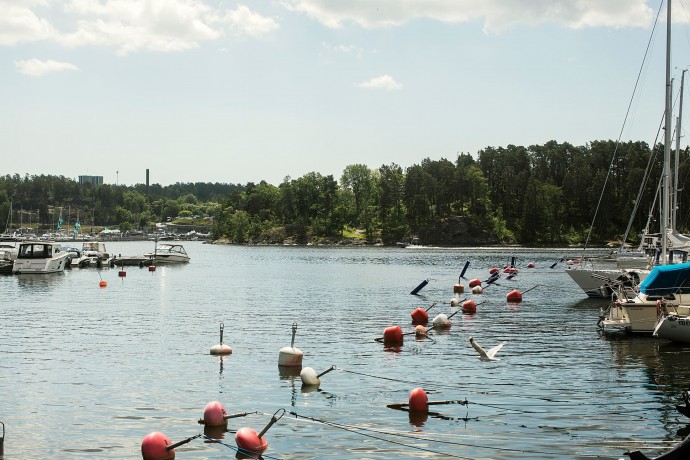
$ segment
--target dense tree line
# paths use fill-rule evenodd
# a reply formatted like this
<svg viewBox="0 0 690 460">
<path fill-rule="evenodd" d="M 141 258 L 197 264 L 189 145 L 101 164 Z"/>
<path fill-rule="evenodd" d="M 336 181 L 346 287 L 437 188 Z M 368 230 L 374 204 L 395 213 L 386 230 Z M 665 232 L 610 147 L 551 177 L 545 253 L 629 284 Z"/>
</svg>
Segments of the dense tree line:
<svg viewBox="0 0 690 460">
<path fill-rule="evenodd" d="M 588 234 L 595 212 L 599 208 L 589 242 L 598 243 L 621 238 L 637 203 L 631 235 L 633 240 L 644 227 L 654 203 L 663 154 L 663 145 L 651 149 L 643 142 L 596 141 L 583 147 L 551 141 L 543 145 L 488 147 L 479 152 L 476 159 L 465 153 L 457 155 L 454 161 L 425 159 L 406 168 L 394 163 L 373 169 L 361 163 L 346 166 L 339 179 L 312 172 L 296 179 L 287 177 L 278 186 L 266 182 L 241 184 L 179 183 L 169 186 L 151 185 L 81 187 L 73 180 L 60 176 L 0 176 L 0 213 L 8 215 L 10 201 L 15 213 L 20 209 L 31 210 L 43 225 L 54 218 L 55 207 L 70 207 L 82 211 L 82 222 L 126 228 L 151 226 L 155 222 L 186 215 L 213 216 L 213 237 L 224 237 L 236 243 L 259 242 L 281 243 L 288 238 L 303 244 L 314 238 L 341 238 L 359 230 L 367 240 L 391 244 L 416 238 L 423 244 L 521 243 L 529 245 L 583 243 Z M 680 152 L 678 218 L 678 230 L 687 232 L 687 201 L 682 193 L 682 185 L 690 170 L 687 148 Z M 636 201 L 649 164 L 650 181 Z M 658 229 L 658 216 L 650 228 Z"/>
</svg>

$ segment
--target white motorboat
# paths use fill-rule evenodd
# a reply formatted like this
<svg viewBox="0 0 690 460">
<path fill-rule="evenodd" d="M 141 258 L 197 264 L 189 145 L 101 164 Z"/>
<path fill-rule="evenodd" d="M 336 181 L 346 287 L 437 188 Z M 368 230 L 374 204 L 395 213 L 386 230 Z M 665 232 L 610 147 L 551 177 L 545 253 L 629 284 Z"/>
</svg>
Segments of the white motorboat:
<svg viewBox="0 0 690 460">
<path fill-rule="evenodd" d="M 179 244 L 165 243 L 161 243 L 156 246 L 156 251 L 144 254 L 145 257 L 152 260 L 157 264 L 180 263 L 188 263 L 190 259 L 183 246 Z"/>
<path fill-rule="evenodd" d="M 82 252 L 83 256 L 87 257 L 91 260 L 91 264 L 95 266 L 101 265 L 105 265 L 109 264 L 112 258 L 106 249 L 105 243 L 98 241 L 87 241 L 82 243 Z"/>
<path fill-rule="evenodd" d="M 13 265 L 13 273 L 18 274 L 42 274 L 59 272 L 63 272 L 69 260 L 68 252 L 62 251 L 60 244 L 52 241 L 28 241 L 20 243 L 18 255 Z"/>
<path fill-rule="evenodd" d="M 682 263 L 680 264 L 656 266 L 640 284 L 638 289 L 621 285 L 617 291 L 617 298 L 603 315 L 599 323 L 604 330 L 619 329 L 627 332 L 652 334 L 657 326 L 657 321 L 660 316 L 677 312 L 681 309 L 680 305 L 690 305 L 690 263 Z"/>
<path fill-rule="evenodd" d="M 664 309 L 665 313 L 659 317 L 652 335 L 660 338 L 680 343 L 690 343 L 690 306 L 683 305 Z"/>
<path fill-rule="evenodd" d="M 4 253 L 2 258 L 13 261 L 17 258 L 18 254 L 18 248 L 13 244 L 2 242 L 0 245 L 0 253 Z"/>
<path fill-rule="evenodd" d="M 606 268 L 597 269 L 590 267 L 582 266 L 578 266 L 574 268 L 569 268 L 565 270 L 566 272 L 575 282 L 589 297 L 602 298 L 610 298 L 615 291 L 618 284 L 625 283 L 633 283 L 633 285 L 638 285 L 649 274 L 649 270 L 604 269 Z"/>
</svg>

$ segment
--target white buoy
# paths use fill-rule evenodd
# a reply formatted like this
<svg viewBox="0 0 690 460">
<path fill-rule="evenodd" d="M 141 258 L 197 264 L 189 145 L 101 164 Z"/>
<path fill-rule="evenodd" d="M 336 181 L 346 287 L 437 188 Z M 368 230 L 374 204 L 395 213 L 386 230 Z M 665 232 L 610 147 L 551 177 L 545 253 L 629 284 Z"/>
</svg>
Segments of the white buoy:
<svg viewBox="0 0 690 460">
<path fill-rule="evenodd" d="M 457 307 L 459 304 L 459 300 L 456 298 L 452 298 L 450 302 L 451 307 Z"/>
<path fill-rule="evenodd" d="M 319 386 L 321 382 L 314 369 L 310 367 L 306 367 L 301 370 L 300 375 L 301 380 L 303 385 L 315 386 Z"/>
<path fill-rule="evenodd" d="M 226 355 L 232 353 L 232 349 L 229 345 L 223 344 L 223 338 L 224 324 L 220 322 L 220 343 L 212 346 L 210 350 L 210 355 Z"/>
<path fill-rule="evenodd" d="M 302 381 L 303 386 L 318 387 L 320 384 L 320 377 L 336 369 L 335 365 L 331 366 L 331 367 L 317 375 L 314 369 L 307 367 L 302 369 L 300 373 L 300 377 Z"/>
<path fill-rule="evenodd" d="M 483 292 L 483 288 L 479 285 L 475 286 L 471 289 L 472 294 L 482 294 Z"/>
<path fill-rule="evenodd" d="M 291 346 L 281 348 L 279 352 L 279 359 L 278 366 L 298 367 L 297 366 L 301 367 L 302 365 L 303 352 L 299 348 L 294 347 L 295 336 L 297 328 L 297 324 L 293 322 L 292 331 L 292 335 Z"/>
<path fill-rule="evenodd" d="M 442 313 L 436 316 L 432 321 L 432 325 L 435 327 L 449 327 L 450 325 L 450 321 L 447 315 L 446 315 Z"/>
</svg>

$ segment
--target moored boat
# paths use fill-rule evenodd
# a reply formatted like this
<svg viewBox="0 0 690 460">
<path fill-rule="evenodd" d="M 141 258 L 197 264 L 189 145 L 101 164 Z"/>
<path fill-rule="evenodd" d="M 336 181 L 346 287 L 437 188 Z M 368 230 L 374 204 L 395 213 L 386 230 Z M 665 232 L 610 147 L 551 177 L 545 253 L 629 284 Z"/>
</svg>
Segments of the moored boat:
<svg viewBox="0 0 690 460">
<path fill-rule="evenodd" d="M 616 291 L 617 298 L 602 317 L 600 324 L 605 330 L 612 329 L 621 329 L 628 332 L 652 334 L 657 324 L 657 318 L 663 314 L 669 314 L 682 305 L 690 305 L 690 262 L 681 264 L 656 266 L 637 288 L 622 285 Z"/>
<path fill-rule="evenodd" d="M 68 252 L 62 251 L 60 244 L 52 241 L 27 241 L 20 244 L 17 258 L 14 262 L 12 272 L 16 274 L 41 274 L 63 272 L 69 260 Z"/>
<path fill-rule="evenodd" d="M 162 264 L 181 263 L 188 263 L 190 259 L 183 246 L 179 244 L 162 243 L 157 245 L 155 250 L 152 252 L 144 254 L 145 257 L 154 261 L 154 263 Z"/>
</svg>

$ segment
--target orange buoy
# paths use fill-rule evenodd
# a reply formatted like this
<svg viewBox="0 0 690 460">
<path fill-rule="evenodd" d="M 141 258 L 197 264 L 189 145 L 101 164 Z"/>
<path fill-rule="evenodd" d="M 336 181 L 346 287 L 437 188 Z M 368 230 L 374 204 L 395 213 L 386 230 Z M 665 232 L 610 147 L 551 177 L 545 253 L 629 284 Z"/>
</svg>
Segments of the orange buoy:
<svg viewBox="0 0 690 460">
<path fill-rule="evenodd" d="M 469 281 L 469 287 L 472 288 L 476 286 L 480 286 L 481 284 L 481 280 L 477 278 L 476 278 Z"/>
<path fill-rule="evenodd" d="M 385 329 L 383 337 L 385 345 L 402 345 L 403 341 L 403 332 L 401 327 L 396 325 L 397 326 L 392 326 Z"/>
<path fill-rule="evenodd" d="M 424 412 L 428 411 L 428 398 L 426 392 L 421 388 L 416 388 L 411 391 L 409 398 L 409 407 L 410 411 L 415 411 Z"/>
<path fill-rule="evenodd" d="M 243 427 L 236 432 L 235 439 L 238 447 L 244 450 L 254 452 L 263 452 L 268 446 L 266 439 L 262 437 L 258 437 L 256 430 L 247 427 Z"/>
<path fill-rule="evenodd" d="M 175 453 L 174 449 L 167 450 L 166 447 L 172 445 L 171 441 L 165 434 L 158 432 L 152 432 L 145 436 L 141 444 L 141 448 L 142 458 L 145 460 L 171 460 L 175 458 Z"/>
<path fill-rule="evenodd" d="M 464 287 L 462 284 L 458 283 L 454 285 L 453 291 L 455 294 L 459 294 L 464 293 Z"/>
<path fill-rule="evenodd" d="M 492 275 L 499 272 L 499 268 L 495 267 L 494 267 L 490 269 L 489 273 Z"/>
<path fill-rule="evenodd" d="M 508 274 L 512 274 L 517 273 L 517 269 L 515 267 L 507 266 L 508 267 L 504 268 L 503 273 Z"/>
<path fill-rule="evenodd" d="M 107 286 L 107 282 L 105 280 L 101 280 L 99 283 L 99 285 L 102 289 L 103 288 Z"/>
<path fill-rule="evenodd" d="M 212 401 L 205 406 L 204 413 L 203 421 L 206 426 L 219 426 L 226 425 L 227 421 L 226 417 L 227 413 L 222 403 L 216 401 Z"/>
<path fill-rule="evenodd" d="M 468 300 L 462 303 L 462 311 L 465 313 L 476 313 L 476 303 L 472 300 Z"/>
<path fill-rule="evenodd" d="M 426 310 L 422 308 L 416 308 L 411 314 L 413 324 L 426 324 L 428 321 L 428 314 Z"/>
<path fill-rule="evenodd" d="M 534 268 L 536 267 L 535 263 L 531 262 L 527 264 L 527 268 Z"/>
<path fill-rule="evenodd" d="M 510 291 L 506 296 L 508 302 L 511 302 L 518 303 L 522 301 L 522 294 L 519 290 L 515 289 L 515 290 Z"/>
<path fill-rule="evenodd" d="M 417 325 L 415 328 L 415 336 L 418 338 L 425 337 L 427 336 L 427 332 L 423 325 Z"/>
</svg>

